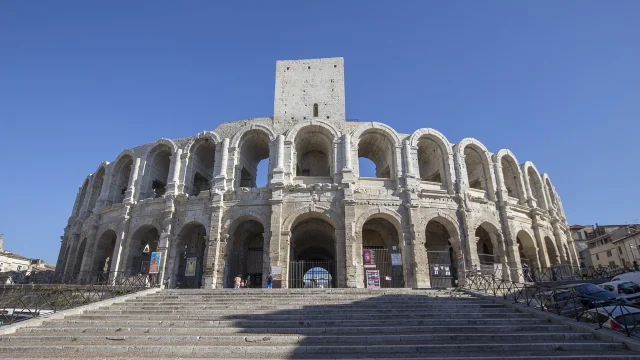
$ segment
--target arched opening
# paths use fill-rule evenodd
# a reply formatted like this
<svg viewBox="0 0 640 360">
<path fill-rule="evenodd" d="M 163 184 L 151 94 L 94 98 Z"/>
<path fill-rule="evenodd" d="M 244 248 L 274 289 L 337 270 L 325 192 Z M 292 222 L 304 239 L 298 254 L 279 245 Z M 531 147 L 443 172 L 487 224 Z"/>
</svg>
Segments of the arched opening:
<svg viewBox="0 0 640 360">
<path fill-rule="evenodd" d="M 291 233 L 290 251 L 289 278 L 288 284 L 289 288 L 318 288 L 337 287 L 337 279 L 335 269 L 335 260 L 336 256 L 335 241 L 335 228 L 325 220 L 317 217 L 307 217 L 296 222 L 292 228 Z"/>
<path fill-rule="evenodd" d="M 528 233 L 522 230 L 517 233 L 517 241 L 520 259 L 521 265 L 523 268 L 536 269 L 538 268 L 537 252 L 537 248 L 533 239 Z"/>
<path fill-rule="evenodd" d="M 124 268 L 129 271 L 131 275 L 144 274 L 148 274 L 151 254 L 152 253 L 157 251 L 160 236 L 158 231 L 154 226 L 148 225 L 143 225 L 135 231 L 130 241 L 129 247 L 128 266 Z"/>
<path fill-rule="evenodd" d="M 109 273 L 113 259 L 114 252 L 116 244 L 117 236 L 113 230 L 109 229 L 104 232 L 99 238 L 96 246 L 96 250 L 92 266 L 92 272 L 96 274 L 100 280 L 104 280 L 105 278 L 104 274 Z"/>
<path fill-rule="evenodd" d="M 551 266 L 560 264 L 560 260 L 557 253 L 553 240 L 549 237 L 545 236 L 544 240 L 545 242 L 545 246 L 547 250 L 547 254 L 549 258 L 550 264 Z"/>
<path fill-rule="evenodd" d="M 226 287 L 234 287 L 233 279 L 239 275 L 246 283 L 248 279 L 248 287 L 253 287 L 258 288 L 262 287 L 263 279 L 264 236 L 264 226 L 259 222 L 255 220 L 245 220 L 236 227 L 228 241 L 230 242 L 231 247 L 227 259 L 228 267 L 227 272 Z"/>
<path fill-rule="evenodd" d="M 456 285 L 458 278 L 458 265 L 456 260 L 460 249 L 454 249 L 453 244 L 453 237 L 443 222 L 436 219 L 428 221 L 425 231 L 425 248 L 427 252 L 427 264 L 429 272 L 430 282 L 432 288 L 448 288 Z"/>
<path fill-rule="evenodd" d="M 197 196 L 201 191 L 205 191 L 211 189 L 211 182 L 214 176 L 215 155 L 216 147 L 213 141 L 207 137 L 203 139 L 199 139 L 191 148 L 191 155 L 189 159 L 189 169 L 187 173 L 187 178 L 185 192 L 192 196 Z"/>
<path fill-rule="evenodd" d="M 501 237 L 496 228 L 492 225 L 485 222 L 478 227 L 475 232 L 476 242 L 476 250 L 479 264 L 477 264 L 483 274 L 494 274 L 498 277 L 505 275 L 502 271 L 506 259 Z"/>
<path fill-rule="evenodd" d="M 531 194 L 536 201 L 538 208 L 544 208 L 544 204 L 543 200 L 544 200 L 540 178 L 536 172 L 532 167 L 529 167 L 527 171 L 528 176 L 529 180 L 529 185 L 531 192 Z"/>
<path fill-rule="evenodd" d="M 332 164 L 333 144 L 334 139 L 332 134 L 326 129 L 320 126 L 314 125 L 304 126 L 295 136 L 296 168 L 296 176 L 331 177 L 334 165 Z"/>
<path fill-rule="evenodd" d="M 519 173 L 517 165 L 513 159 L 509 156 L 502 156 L 501 161 L 502 175 L 504 180 L 504 184 L 509 197 L 514 198 L 519 198 L 521 191 L 520 186 L 520 182 L 518 176 Z"/>
<path fill-rule="evenodd" d="M 550 201 L 551 201 L 550 205 L 555 208 L 557 208 L 557 204 L 555 194 L 549 180 L 547 178 L 546 183 L 547 189 Z"/>
<path fill-rule="evenodd" d="M 87 238 L 83 239 L 78 248 L 76 253 L 76 257 L 73 268 L 72 275 L 79 278 L 80 276 L 80 272 L 83 259 L 84 258 L 87 239 L 85 239 Z"/>
<path fill-rule="evenodd" d="M 316 102 L 313 106 L 313 117 L 317 117 L 319 116 L 318 105 Z"/>
<path fill-rule="evenodd" d="M 109 191 L 112 204 L 122 203 L 124 199 L 129 183 L 133 164 L 133 160 L 130 156 L 126 155 L 119 159 L 115 166 L 113 170 L 113 176 L 111 185 Z"/>
<path fill-rule="evenodd" d="M 254 129 L 246 132 L 242 137 L 239 144 L 240 154 L 237 170 L 237 186 L 242 187 L 253 188 L 257 187 L 259 163 L 264 159 L 269 159 L 270 155 L 269 147 L 270 141 L 269 136 L 261 130 Z M 269 162 L 268 170 L 267 183 L 270 176 L 270 171 L 271 167 Z"/>
<path fill-rule="evenodd" d="M 178 241 L 177 245 L 173 250 L 172 256 L 174 260 L 175 272 L 175 281 L 174 283 L 176 288 L 200 288 L 202 285 L 202 276 L 204 268 L 204 255 L 206 243 L 206 229 L 202 224 L 196 222 L 187 224 L 183 227 L 178 236 Z"/>
<path fill-rule="evenodd" d="M 365 258 L 365 271 L 377 270 L 379 276 L 381 288 L 401 288 L 405 286 L 403 270 L 403 264 L 399 238 L 397 229 L 389 220 L 382 218 L 372 218 L 363 223 L 362 234 L 362 238 L 363 250 Z M 367 253 L 370 259 L 369 264 L 366 263 Z M 365 286 L 367 286 L 367 277 L 365 276 Z"/>
<path fill-rule="evenodd" d="M 369 130 L 361 135 L 358 145 L 358 157 L 368 159 L 375 164 L 375 178 L 391 178 L 393 171 L 393 151 L 394 147 L 392 142 L 382 133 L 373 130 Z M 359 177 L 365 177 L 362 173 L 359 168 Z"/>
<path fill-rule="evenodd" d="M 78 202 L 75 214 L 77 216 L 79 215 L 85 200 L 86 195 L 88 191 L 89 183 L 89 179 L 87 178 L 83 184 L 79 195 Z"/>
<path fill-rule="evenodd" d="M 104 167 L 100 167 L 98 171 L 94 176 L 92 183 L 91 192 L 91 196 L 89 200 L 89 204 L 87 209 L 90 213 L 95 207 L 101 191 L 103 183 L 105 171 Z"/>
<path fill-rule="evenodd" d="M 168 145 L 160 144 L 153 149 L 150 154 L 145 167 L 147 175 L 149 191 L 147 194 L 147 198 L 159 198 L 165 195 L 167 188 L 169 172 L 171 160 L 171 149 Z"/>
<path fill-rule="evenodd" d="M 428 136 L 422 136 L 418 142 L 418 159 L 419 175 L 421 180 L 438 183 L 444 183 L 445 173 L 444 169 L 445 167 L 444 159 L 442 150 L 438 143 Z"/>
<path fill-rule="evenodd" d="M 466 146 L 464 150 L 464 159 L 466 167 L 469 187 L 478 190 L 487 191 L 487 172 L 480 152 L 473 146 Z"/>
</svg>

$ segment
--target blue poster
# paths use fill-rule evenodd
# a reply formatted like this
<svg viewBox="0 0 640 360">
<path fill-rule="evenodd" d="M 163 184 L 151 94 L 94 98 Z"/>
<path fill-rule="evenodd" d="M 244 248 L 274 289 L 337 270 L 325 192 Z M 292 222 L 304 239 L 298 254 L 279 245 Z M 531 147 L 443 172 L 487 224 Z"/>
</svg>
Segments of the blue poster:
<svg viewBox="0 0 640 360">
<path fill-rule="evenodd" d="M 159 271 L 159 267 L 161 259 L 161 253 L 159 252 L 152 252 L 150 260 L 149 269 L 149 274 L 157 274 Z"/>
</svg>

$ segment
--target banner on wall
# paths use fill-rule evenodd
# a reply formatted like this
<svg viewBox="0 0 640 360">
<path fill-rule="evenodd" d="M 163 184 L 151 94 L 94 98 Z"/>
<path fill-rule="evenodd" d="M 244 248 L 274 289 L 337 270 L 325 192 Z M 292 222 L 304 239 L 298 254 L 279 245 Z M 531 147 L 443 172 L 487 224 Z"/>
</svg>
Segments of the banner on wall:
<svg viewBox="0 0 640 360">
<path fill-rule="evenodd" d="M 281 266 L 273 266 L 271 267 L 271 271 L 272 279 L 275 280 L 282 280 L 282 270 Z"/>
<path fill-rule="evenodd" d="M 149 267 L 149 274 L 155 274 L 159 273 L 159 267 L 161 259 L 161 253 L 159 252 L 152 252 L 151 255 Z"/>
<path fill-rule="evenodd" d="M 186 258 L 185 275 L 185 277 L 191 277 L 196 275 L 195 272 L 196 274 L 197 257 Z"/>
<path fill-rule="evenodd" d="M 375 289 L 379 289 L 380 287 L 380 279 L 379 270 L 378 270 L 366 269 L 367 288 Z"/>
<path fill-rule="evenodd" d="M 370 265 L 375 265 L 375 253 L 373 250 L 369 249 L 364 249 L 363 252 L 363 262 L 365 266 Z"/>
</svg>

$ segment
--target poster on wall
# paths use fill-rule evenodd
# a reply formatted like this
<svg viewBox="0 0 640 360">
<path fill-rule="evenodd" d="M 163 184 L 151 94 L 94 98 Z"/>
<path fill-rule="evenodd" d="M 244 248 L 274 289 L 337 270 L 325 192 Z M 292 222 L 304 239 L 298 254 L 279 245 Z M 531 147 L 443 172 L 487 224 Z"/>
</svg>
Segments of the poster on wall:
<svg viewBox="0 0 640 360">
<path fill-rule="evenodd" d="M 159 267 L 161 259 L 161 253 L 159 252 L 152 252 L 151 255 L 149 267 L 149 274 L 157 274 L 159 271 Z"/>
<path fill-rule="evenodd" d="M 373 250 L 369 249 L 364 249 L 363 252 L 363 262 L 366 268 L 367 267 L 370 265 L 375 265 L 375 253 Z"/>
<path fill-rule="evenodd" d="M 379 270 L 378 270 L 366 269 L 367 288 L 375 289 L 379 289 L 380 287 L 380 279 Z"/>
<path fill-rule="evenodd" d="M 402 264 L 402 258 L 400 253 L 393 253 L 392 252 L 391 257 L 392 266 L 401 266 Z"/>
<path fill-rule="evenodd" d="M 271 267 L 271 271 L 272 279 L 275 280 L 282 280 L 282 270 L 281 266 L 273 266 Z"/>
<path fill-rule="evenodd" d="M 196 271 L 197 257 L 186 258 L 185 275 L 185 277 L 190 277 L 195 276 Z"/>
</svg>

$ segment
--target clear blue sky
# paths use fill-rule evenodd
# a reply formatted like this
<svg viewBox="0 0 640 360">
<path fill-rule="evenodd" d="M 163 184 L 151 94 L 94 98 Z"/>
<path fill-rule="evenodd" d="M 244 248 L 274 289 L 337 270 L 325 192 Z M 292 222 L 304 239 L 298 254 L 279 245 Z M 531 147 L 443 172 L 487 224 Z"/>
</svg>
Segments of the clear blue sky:
<svg viewBox="0 0 640 360">
<path fill-rule="evenodd" d="M 384 122 L 407 134 L 420 127 L 434 127 L 455 143 L 466 137 L 477 137 L 492 152 L 509 147 L 521 162 L 532 160 L 541 172 L 548 172 L 561 197 L 570 223 L 598 224 L 639 221 L 638 142 L 640 135 L 640 1 L 501 1 L 233 1 L 225 5 L 215 1 L 0 2 L 0 190 L 0 232 L 4 232 L 6 249 L 55 262 L 62 233 L 81 182 L 104 160 L 113 161 L 123 149 L 151 142 L 161 137 L 178 138 L 215 128 L 220 122 L 272 115 L 275 60 L 341 56 L 345 58 L 347 118 Z"/>
</svg>

